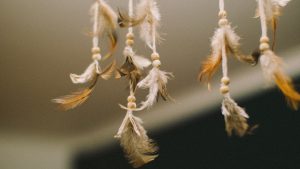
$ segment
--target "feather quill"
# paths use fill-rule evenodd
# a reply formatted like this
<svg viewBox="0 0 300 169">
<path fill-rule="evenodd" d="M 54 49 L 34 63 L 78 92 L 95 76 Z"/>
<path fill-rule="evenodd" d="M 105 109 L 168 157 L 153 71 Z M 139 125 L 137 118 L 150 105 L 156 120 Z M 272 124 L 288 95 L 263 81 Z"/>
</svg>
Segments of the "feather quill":
<svg viewBox="0 0 300 169">
<path fill-rule="evenodd" d="M 235 101 L 229 97 L 225 97 L 222 104 L 222 113 L 224 116 L 225 120 L 226 130 L 228 135 L 231 136 L 233 132 L 240 137 L 241 137 L 248 133 L 249 131 L 249 126 L 247 122 L 247 120 L 249 117 L 248 115 L 243 108 L 239 107 Z"/>
<path fill-rule="evenodd" d="M 157 67 L 153 67 L 150 71 L 148 75 L 141 81 L 139 82 L 137 86 L 140 88 L 146 89 L 147 88 L 149 89 L 149 93 L 147 96 L 147 97 L 146 101 L 143 101 L 140 109 L 148 108 L 151 107 L 158 99 L 160 95 L 163 99 L 164 100 L 173 100 L 169 95 L 167 91 L 167 86 L 166 88 L 167 83 L 170 78 L 174 77 L 172 73 L 159 70 Z"/>
<path fill-rule="evenodd" d="M 300 99 L 300 95 L 295 89 L 292 82 L 291 78 L 285 74 L 282 67 L 283 67 L 283 62 L 280 57 L 276 56 L 274 52 L 270 50 L 268 50 L 263 52 L 263 53 L 260 57 L 260 61 L 262 69 L 266 78 L 270 80 L 274 80 L 277 85 L 284 95 L 285 95 L 288 102 L 293 109 L 297 110 L 299 105 Z"/>
<path fill-rule="evenodd" d="M 124 151 L 125 152 L 127 157 L 130 161 L 134 168 L 137 168 L 141 166 L 154 160 L 158 156 L 157 152 L 158 148 L 154 142 L 154 141 L 149 138 L 145 129 L 143 128 L 141 119 L 133 115 L 131 110 L 128 110 L 126 115 L 118 132 L 116 136 L 115 137 L 119 139 Z"/>
</svg>

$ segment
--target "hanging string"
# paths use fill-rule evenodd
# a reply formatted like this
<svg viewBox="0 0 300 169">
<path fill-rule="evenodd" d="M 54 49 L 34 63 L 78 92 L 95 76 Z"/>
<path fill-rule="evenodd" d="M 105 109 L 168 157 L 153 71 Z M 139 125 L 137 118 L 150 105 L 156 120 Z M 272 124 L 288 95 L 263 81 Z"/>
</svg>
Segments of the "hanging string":
<svg viewBox="0 0 300 169">
<path fill-rule="evenodd" d="M 219 6 L 220 12 L 223 11 L 224 11 L 224 0 L 220 0 L 219 2 Z"/>
<path fill-rule="evenodd" d="M 264 7 L 264 1 L 262 0 L 258 0 L 259 6 L 259 13 L 260 17 L 261 25 L 262 34 L 261 37 L 267 37 L 267 24 L 265 12 Z"/>
<path fill-rule="evenodd" d="M 93 24 L 93 41 L 92 39 L 93 44 L 93 48 L 98 48 L 99 46 L 98 28 L 99 24 L 98 26 L 99 8 L 99 3 L 97 0 L 97 4 L 96 2 L 94 11 Z"/>
<path fill-rule="evenodd" d="M 156 25 L 154 24 L 152 24 L 152 40 L 153 42 L 152 47 L 153 53 L 157 53 L 156 44 Z"/>
</svg>

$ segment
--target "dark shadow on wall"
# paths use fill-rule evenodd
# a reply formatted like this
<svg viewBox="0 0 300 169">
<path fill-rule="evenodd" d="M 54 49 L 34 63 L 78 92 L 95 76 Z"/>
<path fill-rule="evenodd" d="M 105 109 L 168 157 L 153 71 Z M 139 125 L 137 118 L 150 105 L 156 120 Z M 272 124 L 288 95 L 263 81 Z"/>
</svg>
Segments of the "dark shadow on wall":
<svg viewBox="0 0 300 169">
<path fill-rule="evenodd" d="M 157 142 L 160 148 L 159 157 L 153 162 L 140 168 L 142 169 L 300 169 L 300 111 L 293 111 L 287 107 L 281 94 L 278 89 L 274 89 L 244 100 L 236 100 L 240 105 L 247 108 L 247 111 L 251 117 L 250 123 L 259 125 L 254 134 L 241 138 L 234 137 L 228 138 L 224 130 L 224 122 L 219 107 L 213 110 L 205 116 L 185 121 L 172 128 L 162 131 L 154 133 L 149 133 Z M 89 151 L 80 153 L 74 158 L 73 169 L 132 169 L 123 155 L 122 149 L 118 145 L 116 141 L 113 146 L 106 149 Z M 300 84 L 300 78 L 297 83 Z"/>
</svg>

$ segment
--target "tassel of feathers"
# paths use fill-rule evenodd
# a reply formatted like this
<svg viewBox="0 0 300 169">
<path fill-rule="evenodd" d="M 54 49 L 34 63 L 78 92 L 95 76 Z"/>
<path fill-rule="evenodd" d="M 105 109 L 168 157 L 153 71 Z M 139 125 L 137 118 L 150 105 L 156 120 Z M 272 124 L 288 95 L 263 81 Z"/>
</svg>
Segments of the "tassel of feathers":
<svg viewBox="0 0 300 169">
<path fill-rule="evenodd" d="M 164 100 L 173 100 L 169 95 L 167 91 L 167 86 L 166 88 L 167 83 L 170 78 L 174 77 L 172 73 L 167 72 L 159 70 L 159 68 L 155 67 L 153 67 L 152 70 L 150 70 L 149 74 L 141 81 L 139 82 L 137 86 L 140 88 L 146 89 L 147 88 L 149 89 L 149 93 L 147 96 L 147 100 L 143 102 L 142 101 L 142 106 L 139 108 L 140 110 L 151 107 L 159 98 L 160 95 L 163 99 Z"/>
<path fill-rule="evenodd" d="M 243 108 L 239 107 L 235 101 L 228 96 L 226 96 L 223 101 L 222 106 L 222 114 L 223 114 L 225 119 L 225 123 L 226 129 L 228 136 L 231 136 L 233 132 L 240 137 L 244 136 L 245 134 L 249 133 L 249 125 L 247 124 L 247 120 L 249 117 L 248 115 Z"/>
<path fill-rule="evenodd" d="M 104 79 L 106 80 L 110 78 L 112 75 L 115 69 L 116 63 L 114 60 L 110 65 L 106 67 L 103 71 L 99 73 L 95 73 L 91 79 L 90 77 L 91 84 L 87 87 L 83 89 L 76 92 L 71 93 L 70 95 L 62 96 L 52 100 L 55 103 L 59 104 L 59 107 L 63 110 L 69 110 L 74 108 L 77 107 L 83 103 L 89 98 L 97 83 L 98 79 L 99 76 Z"/>
<path fill-rule="evenodd" d="M 122 147 L 127 156 L 134 168 L 137 168 L 141 166 L 154 160 L 158 156 L 157 152 L 158 148 L 154 142 L 154 141 L 149 138 L 146 131 L 143 127 L 142 125 L 142 121 L 140 118 L 136 117 L 132 114 L 132 110 L 127 110 L 127 113 L 116 136 L 115 137 L 119 139 Z"/>
<path fill-rule="evenodd" d="M 263 7 L 265 12 L 266 20 L 268 24 L 272 29 L 273 33 L 273 40 L 272 49 L 274 49 L 276 37 L 276 33 L 278 22 L 278 18 L 281 14 L 281 12 L 282 8 L 286 6 L 290 1 L 291 0 L 264 0 Z M 260 17 L 259 8 L 258 10 L 257 8 L 255 18 Z"/>
<path fill-rule="evenodd" d="M 211 40 L 211 53 L 207 59 L 202 63 L 202 67 L 198 76 L 199 81 L 206 80 L 208 84 L 210 87 L 209 82 L 212 77 L 216 71 L 217 71 L 221 64 L 222 58 L 222 46 L 225 40 L 225 42 L 226 50 L 227 54 L 231 54 L 235 56 L 238 59 L 242 61 L 246 62 L 250 64 L 255 65 L 257 61 L 253 58 L 255 57 L 242 55 L 239 49 L 240 48 L 240 44 L 239 42 L 240 38 L 235 32 L 230 25 L 227 20 L 222 24 L 224 25 L 220 25 L 220 28 L 216 29 L 213 36 Z M 221 18 L 220 22 L 220 24 L 222 20 Z"/>
<path fill-rule="evenodd" d="M 260 57 L 260 61 L 262 69 L 264 73 L 265 77 L 271 80 L 273 79 L 279 88 L 286 97 L 287 101 L 289 104 L 293 109 L 297 110 L 299 105 L 300 99 L 300 95 L 295 89 L 292 82 L 291 78 L 285 74 L 282 68 L 283 67 L 283 63 L 280 57 L 276 56 L 274 52 L 270 50 L 267 50 L 263 52 L 263 53 Z"/>
</svg>

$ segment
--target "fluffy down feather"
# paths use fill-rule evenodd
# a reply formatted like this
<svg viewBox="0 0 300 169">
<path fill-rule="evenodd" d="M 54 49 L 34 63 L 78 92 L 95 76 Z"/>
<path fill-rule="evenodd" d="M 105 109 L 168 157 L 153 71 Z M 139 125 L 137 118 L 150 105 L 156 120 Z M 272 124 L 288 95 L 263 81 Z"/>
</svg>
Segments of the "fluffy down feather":
<svg viewBox="0 0 300 169">
<path fill-rule="evenodd" d="M 261 66 L 265 76 L 268 80 L 274 80 L 277 85 L 282 92 L 286 97 L 288 102 L 293 109 L 297 110 L 299 105 L 300 99 L 300 95 L 295 89 L 292 82 L 291 78 L 285 74 L 282 67 L 283 67 L 283 62 L 280 57 L 276 56 L 271 50 L 264 51 L 262 56 L 260 56 L 260 60 Z"/>
<path fill-rule="evenodd" d="M 143 109 L 151 107 L 159 97 L 160 96 L 165 100 L 170 99 L 168 100 L 173 100 L 169 95 L 167 92 L 167 88 L 166 86 L 169 79 L 173 77 L 173 74 L 168 72 L 162 71 L 155 67 L 149 72 L 149 73 L 143 80 L 139 82 L 137 86 L 140 88 L 146 89 L 147 88 L 149 89 L 149 93 L 147 96 L 147 100 L 143 102 L 142 101 L 142 106 L 138 109 Z"/>
<path fill-rule="evenodd" d="M 222 104 L 222 113 L 224 116 L 225 120 L 226 130 L 228 135 L 231 136 L 233 131 L 236 135 L 237 135 L 241 137 L 248 133 L 249 131 L 249 126 L 247 122 L 247 120 L 249 117 L 248 115 L 243 108 L 239 107 L 236 102 L 229 97 L 225 97 Z"/>
<path fill-rule="evenodd" d="M 132 114 L 132 111 L 128 110 L 128 111 L 116 136 L 115 137 L 119 139 L 124 151 L 125 152 L 127 157 L 134 168 L 137 168 L 143 165 L 152 161 L 158 156 L 157 152 L 158 148 L 153 141 L 147 135 L 146 131 L 143 127 L 142 125 L 142 121 L 140 118 L 136 117 Z"/>
<path fill-rule="evenodd" d="M 91 63 L 81 75 L 74 74 L 70 74 L 70 77 L 71 79 L 74 84 L 82 83 L 86 83 L 90 81 L 95 77 L 98 72 L 99 74 L 101 70 L 99 66 L 98 61 L 95 61 Z"/>
</svg>

